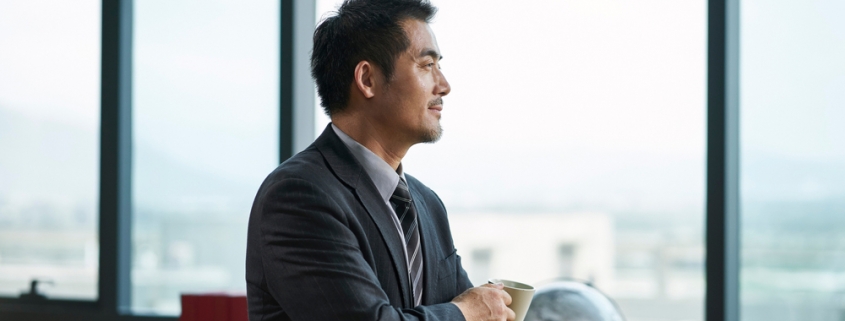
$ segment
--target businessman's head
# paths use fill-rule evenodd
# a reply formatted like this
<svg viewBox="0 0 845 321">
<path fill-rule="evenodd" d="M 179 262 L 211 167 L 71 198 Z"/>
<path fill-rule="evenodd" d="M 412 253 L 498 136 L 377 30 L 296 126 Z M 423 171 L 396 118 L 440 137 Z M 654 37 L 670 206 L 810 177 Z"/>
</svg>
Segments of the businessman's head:
<svg viewBox="0 0 845 321">
<path fill-rule="evenodd" d="M 449 93 L 450 87 L 439 68 L 441 56 L 436 40 L 428 24 L 437 10 L 427 0 L 347 0 L 338 9 L 336 15 L 326 18 L 317 28 L 314 34 L 314 46 L 311 60 L 312 76 L 316 81 L 323 108 L 332 118 L 353 114 L 394 135 L 400 140 L 411 144 L 438 140 L 441 132 L 439 121 L 442 107 L 442 97 Z"/>
</svg>

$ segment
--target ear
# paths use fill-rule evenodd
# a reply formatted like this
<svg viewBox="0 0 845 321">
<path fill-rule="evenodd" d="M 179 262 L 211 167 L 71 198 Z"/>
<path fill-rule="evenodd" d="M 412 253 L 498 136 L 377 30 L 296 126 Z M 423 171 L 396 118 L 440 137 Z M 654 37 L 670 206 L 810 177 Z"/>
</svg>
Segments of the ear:
<svg viewBox="0 0 845 321">
<path fill-rule="evenodd" d="M 371 98 L 375 96 L 375 87 L 377 83 L 377 78 L 376 76 L 377 72 L 375 66 L 367 61 L 360 61 L 356 66 L 354 72 L 354 82 L 355 86 L 362 94 L 366 98 Z"/>
</svg>

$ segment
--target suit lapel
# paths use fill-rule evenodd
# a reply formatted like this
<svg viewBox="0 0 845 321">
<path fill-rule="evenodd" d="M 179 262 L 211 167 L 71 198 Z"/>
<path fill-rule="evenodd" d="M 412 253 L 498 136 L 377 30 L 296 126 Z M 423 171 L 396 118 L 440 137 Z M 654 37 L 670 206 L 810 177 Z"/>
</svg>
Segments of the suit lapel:
<svg viewBox="0 0 845 321">
<path fill-rule="evenodd" d="M 409 185 L 410 190 L 418 216 L 423 257 L 423 294 L 422 305 L 430 304 L 432 300 L 431 296 L 438 290 L 433 287 L 438 283 L 434 279 L 436 275 L 435 267 L 440 258 L 439 247 L 435 246 L 436 234 L 431 217 L 423 197 L 417 190 L 416 186 Z"/>
<path fill-rule="evenodd" d="M 370 188 L 360 188 L 356 189 L 359 199 L 362 203 L 373 220 L 376 224 L 385 242 L 396 270 L 404 305 L 411 308 L 413 297 L 409 297 L 410 291 L 410 283 L 408 279 L 407 266 L 403 247 L 404 245 L 399 235 L 391 216 L 393 213 L 382 200 L 380 195 L 372 182 L 367 182 L 361 185 L 370 185 Z"/>
<path fill-rule="evenodd" d="M 374 184 L 365 171 L 345 145 L 335 133 L 330 123 L 313 145 L 321 152 L 334 173 L 345 183 L 354 189 L 359 200 L 377 227 L 381 235 L 395 269 L 397 281 L 400 286 L 400 293 L 404 306 L 413 307 L 413 296 L 409 297 L 410 289 L 407 271 L 407 265 L 402 242 L 392 218 L 392 211 L 382 199 Z"/>
</svg>

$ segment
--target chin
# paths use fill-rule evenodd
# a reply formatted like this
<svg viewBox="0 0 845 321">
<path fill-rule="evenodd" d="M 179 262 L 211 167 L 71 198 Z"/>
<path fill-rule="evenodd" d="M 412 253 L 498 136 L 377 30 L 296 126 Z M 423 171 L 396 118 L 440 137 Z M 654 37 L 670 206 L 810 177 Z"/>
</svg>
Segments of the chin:
<svg viewBox="0 0 845 321">
<path fill-rule="evenodd" d="M 434 127 L 429 129 L 422 133 L 420 140 L 421 143 L 435 143 L 441 138 L 442 134 L 442 128 L 438 122 Z"/>
</svg>

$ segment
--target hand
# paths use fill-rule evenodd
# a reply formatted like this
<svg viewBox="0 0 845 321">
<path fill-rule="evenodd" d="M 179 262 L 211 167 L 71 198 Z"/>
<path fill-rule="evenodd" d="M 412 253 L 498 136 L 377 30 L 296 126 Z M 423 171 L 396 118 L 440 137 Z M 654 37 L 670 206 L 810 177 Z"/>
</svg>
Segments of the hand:
<svg viewBox="0 0 845 321">
<path fill-rule="evenodd" d="M 452 303 L 458 306 L 467 321 L 513 321 L 515 318 L 515 313 L 507 306 L 511 304 L 511 296 L 503 290 L 504 286 L 501 284 L 486 284 L 481 286 L 469 289 L 452 300 Z"/>
</svg>

